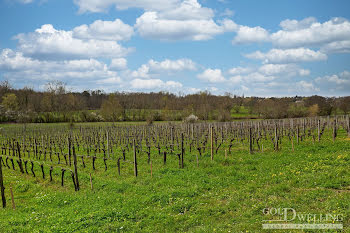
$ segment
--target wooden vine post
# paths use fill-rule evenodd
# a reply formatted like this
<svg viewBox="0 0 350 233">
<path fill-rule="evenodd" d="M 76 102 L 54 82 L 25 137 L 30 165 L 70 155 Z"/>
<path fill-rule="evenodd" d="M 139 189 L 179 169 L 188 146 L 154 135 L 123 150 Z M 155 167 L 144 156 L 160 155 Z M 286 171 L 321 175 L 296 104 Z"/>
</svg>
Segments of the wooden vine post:
<svg viewBox="0 0 350 233">
<path fill-rule="evenodd" d="M 297 128 L 297 144 L 299 144 L 299 133 L 300 135 L 299 129 L 299 125 Z"/>
<path fill-rule="evenodd" d="M 41 169 L 42 173 L 42 176 L 44 180 L 45 178 L 44 165 L 42 164 L 40 164 Z"/>
<path fill-rule="evenodd" d="M 210 129 L 211 144 L 211 159 L 213 162 L 213 126 L 211 126 Z"/>
<path fill-rule="evenodd" d="M 63 168 L 60 170 L 62 171 L 61 178 L 61 185 L 63 188 L 64 184 L 64 174 L 66 170 Z"/>
<path fill-rule="evenodd" d="M 20 162 L 18 162 L 20 169 L 21 173 L 24 173 L 22 161 L 21 156 L 20 146 L 17 140 L 17 148 L 19 160 L 18 161 Z"/>
<path fill-rule="evenodd" d="M 333 128 L 333 141 L 334 143 L 337 136 L 337 123 L 336 119 L 334 119 Z"/>
<path fill-rule="evenodd" d="M 14 198 L 12 187 L 10 187 L 10 191 L 12 204 L 12 207 L 15 211 L 16 208 Z"/>
<path fill-rule="evenodd" d="M 75 146 L 73 145 L 72 144 L 73 153 L 73 157 L 74 171 L 74 175 L 76 187 L 76 191 L 79 191 L 80 189 L 79 181 L 78 176 L 77 160 L 77 158 L 75 150 Z"/>
<path fill-rule="evenodd" d="M 252 154 L 253 153 L 252 138 L 252 129 L 250 126 L 249 131 L 249 153 Z"/>
<path fill-rule="evenodd" d="M 107 150 L 107 154 L 108 158 L 110 158 L 109 147 L 109 134 L 108 129 L 106 134 L 108 135 L 106 135 L 107 139 L 106 146 Z"/>
<path fill-rule="evenodd" d="M 50 178 L 50 182 L 54 181 L 53 180 L 52 176 L 53 168 L 51 165 L 49 172 Z"/>
<path fill-rule="evenodd" d="M 137 163 L 136 147 L 136 143 L 134 138 L 133 141 L 133 146 L 134 160 L 134 174 L 136 178 L 138 176 Z"/>
<path fill-rule="evenodd" d="M 172 142 L 170 143 L 172 143 L 171 148 L 173 152 L 174 148 L 174 127 L 171 127 L 171 138 Z"/>
<path fill-rule="evenodd" d="M 182 132 L 181 137 L 181 168 L 184 168 L 184 136 Z"/>
<path fill-rule="evenodd" d="M 275 125 L 274 134 L 275 139 L 274 137 L 275 149 L 275 151 L 278 151 L 279 150 L 278 145 L 278 136 L 277 129 L 277 125 Z"/>
<path fill-rule="evenodd" d="M 117 163 L 118 171 L 119 177 L 121 173 L 120 166 L 120 162 L 121 158 L 118 158 Z"/>
<path fill-rule="evenodd" d="M 317 123 L 317 129 L 318 141 L 322 140 L 321 139 L 321 128 L 320 130 L 321 126 L 321 120 L 318 120 Z"/>
<path fill-rule="evenodd" d="M 348 137 L 350 137 L 350 122 L 349 115 L 347 115 L 346 118 L 347 129 Z"/>
<path fill-rule="evenodd" d="M 71 149 L 71 139 L 69 136 L 68 141 L 68 152 L 69 166 L 71 166 L 71 152 L 72 154 Z"/>
<path fill-rule="evenodd" d="M 2 201 L 3 208 L 6 208 L 6 203 L 5 192 L 5 188 L 3 182 L 2 164 L 2 157 L 0 157 L 0 189 L 1 193 Z"/>
<path fill-rule="evenodd" d="M 165 150 L 163 153 L 163 164 L 166 165 L 166 161 L 167 153 Z"/>
</svg>

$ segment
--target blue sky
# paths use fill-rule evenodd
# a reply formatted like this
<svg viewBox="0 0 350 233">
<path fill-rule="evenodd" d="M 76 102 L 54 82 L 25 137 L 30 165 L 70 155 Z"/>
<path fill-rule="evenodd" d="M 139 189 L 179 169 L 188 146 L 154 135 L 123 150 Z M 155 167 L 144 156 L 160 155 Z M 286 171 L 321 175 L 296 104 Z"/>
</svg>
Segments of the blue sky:
<svg viewBox="0 0 350 233">
<path fill-rule="evenodd" d="M 230 93 L 248 96 L 275 96 L 314 95 L 339 96 L 350 95 L 350 2 L 345 0 L 292 0 L 233 0 L 170 0 L 164 1 L 148 0 L 0 0 L 0 80 L 8 80 L 17 88 L 28 86 L 38 90 L 43 90 L 47 82 L 56 80 L 65 82 L 70 89 L 74 91 L 101 89 L 107 92 L 122 91 L 164 91 L 187 94 L 207 90 L 214 94 Z"/>
</svg>

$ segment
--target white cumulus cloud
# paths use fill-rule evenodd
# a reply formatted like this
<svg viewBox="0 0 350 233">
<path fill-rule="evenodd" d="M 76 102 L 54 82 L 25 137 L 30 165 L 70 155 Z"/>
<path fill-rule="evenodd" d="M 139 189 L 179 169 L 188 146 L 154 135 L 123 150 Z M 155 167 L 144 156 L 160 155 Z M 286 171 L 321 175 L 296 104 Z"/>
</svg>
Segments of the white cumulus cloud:
<svg viewBox="0 0 350 233">
<path fill-rule="evenodd" d="M 254 53 L 244 55 L 247 57 L 247 58 L 261 60 L 265 63 L 294 63 L 305 62 L 320 61 L 325 60 L 327 59 L 327 55 L 319 51 L 315 51 L 310 49 L 304 48 L 297 48 L 295 49 L 273 49 L 267 52 L 268 53 L 263 53 L 259 51 L 254 52 Z"/>
<path fill-rule="evenodd" d="M 54 59 L 52 60 L 64 59 L 100 58 L 102 57 L 107 58 L 113 58 L 122 57 L 128 54 L 132 50 L 123 47 L 114 41 L 107 41 L 94 39 L 84 40 L 73 37 L 73 31 L 56 30 L 52 25 L 48 24 L 38 29 L 33 32 L 25 34 L 20 34 L 15 37 L 18 41 L 18 50 L 26 56 L 43 59 Z"/>
<path fill-rule="evenodd" d="M 172 60 L 166 59 L 163 61 L 161 61 L 159 62 L 152 59 L 148 62 L 148 66 L 149 66 L 151 71 L 157 72 L 166 71 L 173 72 L 177 72 L 185 70 L 194 70 L 196 69 L 196 65 L 192 60 L 188 59 L 184 59 Z"/>
<path fill-rule="evenodd" d="M 120 84 L 122 83 L 122 79 L 119 77 L 110 77 L 112 78 L 108 78 L 100 80 L 97 81 L 97 84 Z"/>
<path fill-rule="evenodd" d="M 167 90 L 172 89 L 177 89 L 182 87 L 183 86 L 181 83 L 173 81 L 165 81 L 158 79 L 135 79 L 130 82 L 132 88 L 135 89 L 142 89 L 146 90 L 153 89 Z"/>
<path fill-rule="evenodd" d="M 182 40 L 195 40 L 193 41 L 207 40 L 213 38 L 213 36 L 224 33 L 224 32 L 233 30 L 235 23 L 230 20 L 221 21 L 219 25 L 212 19 L 198 19 L 178 20 L 166 19 L 160 18 L 157 12 L 146 12 L 136 20 L 135 28 L 136 28 L 138 33 L 143 37 L 151 39 L 167 40 L 171 41 Z"/>
<path fill-rule="evenodd" d="M 228 69 L 228 74 L 232 75 L 228 80 L 228 84 L 235 85 L 240 85 L 245 84 L 243 85 L 249 86 L 253 84 L 253 83 L 257 83 L 267 85 L 272 83 L 289 82 L 292 78 L 306 76 L 310 74 L 310 71 L 302 68 L 295 64 L 265 64 L 259 67 L 235 67 L 229 70 Z"/>
<path fill-rule="evenodd" d="M 114 58 L 116 59 L 112 59 L 110 64 L 109 68 L 113 70 L 123 70 L 127 69 L 127 60 L 124 58 Z"/>
<path fill-rule="evenodd" d="M 305 76 L 310 74 L 310 71 L 308 70 L 299 68 L 297 65 L 293 64 L 265 64 L 258 69 L 259 72 L 266 75 L 277 75 L 296 76 Z"/>
<path fill-rule="evenodd" d="M 114 20 L 116 21 L 107 21 L 97 20 L 89 25 L 84 24 L 73 29 L 73 37 L 80 39 L 89 39 L 117 41 L 124 40 L 129 40 L 134 32 L 133 27 L 124 23 L 119 19 Z"/>
<path fill-rule="evenodd" d="M 209 8 L 203 7 L 199 4 L 197 0 L 184 0 L 178 7 L 164 11 L 159 12 L 159 18 L 173 20 L 207 20 L 213 18 L 214 14 L 213 10 Z"/>
<path fill-rule="evenodd" d="M 350 91 L 350 73 L 349 71 L 345 71 L 339 74 L 328 75 L 321 77 L 316 78 L 315 81 L 321 88 L 325 90 L 329 90 L 335 94 L 339 95 L 341 94 L 345 94 L 349 95 Z"/>
<path fill-rule="evenodd" d="M 156 61 L 152 59 L 147 62 L 147 63 L 142 65 L 136 70 L 131 72 L 131 76 L 134 78 L 150 78 L 150 75 L 163 73 L 172 74 L 178 72 L 186 71 L 191 71 L 196 70 L 196 65 L 192 60 L 183 58 L 184 59 L 180 59 L 174 60 L 166 59 L 162 61 Z"/>
<path fill-rule="evenodd" d="M 256 27 L 240 26 L 239 26 L 236 37 L 233 39 L 232 43 L 235 44 L 245 43 L 264 42 L 269 41 L 269 35 L 268 31 L 263 28 L 259 27 L 260 26 Z"/>
<path fill-rule="evenodd" d="M 11 79 L 17 80 L 17 82 L 21 82 L 21 80 L 39 80 L 43 81 L 48 80 L 75 81 L 73 80 L 88 80 L 92 82 L 101 80 L 102 79 L 109 79 L 118 77 L 117 73 L 108 69 L 107 65 L 94 59 L 67 60 L 59 61 L 44 61 L 26 57 L 20 52 L 15 52 L 9 49 L 3 49 L 0 55 L 0 70 L 5 71 L 4 76 Z"/>
<path fill-rule="evenodd" d="M 150 39 L 173 41 L 180 40 L 192 40 L 197 41 L 210 39 L 217 35 L 237 30 L 238 26 L 231 19 L 222 19 L 214 22 L 214 10 L 210 8 L 204 7 L 196 0 L 169 0 L 165 1 L 145 0 L 135 0 L 131 1 L 125 0 L 77 0 L 73 1 L 79 6 L 81 12 L 101 12 L 106 11 L 109 7 L 114 6 L 120 10 L 134 7 L 143 9 L 144 13 L 136 19 L 135 30 L 143 37 Z M 90 34 L 95 34 L 91 29 L 97 30 L 100 28 L 105 28 L 107 23 L 103 23 L 99 21 L 89 26 L 85 25 L 78 27 L 75 31 L 77 36 L 81 38 L 90 38 Z M 102 33 L 100 34 L 110 39 L 112 36 L 125 35 L 126 38 L 130 37 L 131 31 L 126 27 L 124 31 L 128 30 L 129 33 L 123 33 L 110 35 Z M 225 15 L 232 15 L 232 11 L 226 10 Z M 109 27 L 115 28 L 110 26 L 113 22 L 108 22 Z"/>
<path fill-rule="evenodd" d="M 317 19 L 313 17 L 309 17 L 299 21 L 295 20 L 291 20 L 289 19 L 285 20 L 280 23 L 281 28 L 286 31 L 293 31 L 305 29 L 310 27 L 312 24 L 317 23 Z"/>
<path fill-rule="evenodd" d="M 180 0 L 168 0 L 164 1 L 152 0 L 74 0 L 74 3 L 79 6 L 79 13 L 90 12 L 104 12 L 112 6 L 115 6 L 117 9 L 122 10 L 130 8 L 140 8 L 146 10 L 161 10 L 172 9 L 177 6 L 180 2 Z"/>
<path fill-rule="evenodd" d="M 293 47 L 316 46 L 320 46 L 337 41 L 349 40 L 350 36 L 350 23 L 348 20 L 341 18 L 334 18 L 330 20 L 323 23 L 316 22 L 313 18 L 308 18 L 303 21 L 299 22 L 295 21 L 283 21 L 281 26 L 285 29 L 278 31 L 275 33 L 271 34 L 271 39 L 274 44 L 281 47 Z"/>
<path fill-rule="evenodd" d="M 227 72 L 231 75 L 235 75 L 244 74 L 252 72 L 253 69 L 249 67 L 235 67 L 233 68 L 232 68 Z"/>
<path fill-rule="evenodd" d="M 287 49 L 306 48 L 320 48 L 320 51 L 327 53 L 350 53 L 350 21 L 344 18 L 336 17 L 322 23 L 317 21 L 316 18 L 309 17 L 299 21 L 288 19 L 281 22 L 279 26 L 283 29 L 272 33 L 261 27 L 250 27 L 242 25 L 238 26 L 237 33 L 232 42 L 234 44 L 252 43 L 267 42 L 271 43 L 274 47 Z"/>
<path fill-rule="evenodd" d="M 228 80 L 232 83 L 230 84 L 236 84 L 240 82 L 243 82 L 250 85 L 253 83 L 262 83 L 271 81 L 277 78 L 276 76 L 265 74 L 258 72 L 254 72 L 244 75 L 239 75 L 233 76 Z"/>
<path fill-rule="evenodd" d="M 197 77 L 201 80 L 212 83 L 216 83 L 225 82 L 226 80 L 223 75 L 221 70 L 219 69 L 207 69 L 202 73 L 197 75 Z"/>
<path fill-rule="evenodd" d="M 301 81 L 297 82 L 295 86 L 296 90 L 302 93 L 314 93 L 320 91 L 320 89 L 314 86 L 315 85 L 311 82 L 304 81 Z"/>
<path fill-rule="evenodd" d="M 335 53 L 350 53 L 350 40 L 345 40 L 343 41 L 337 41 L 329 43 L 321 47 L 321 51 L 328 54 Z"/>
</svg>

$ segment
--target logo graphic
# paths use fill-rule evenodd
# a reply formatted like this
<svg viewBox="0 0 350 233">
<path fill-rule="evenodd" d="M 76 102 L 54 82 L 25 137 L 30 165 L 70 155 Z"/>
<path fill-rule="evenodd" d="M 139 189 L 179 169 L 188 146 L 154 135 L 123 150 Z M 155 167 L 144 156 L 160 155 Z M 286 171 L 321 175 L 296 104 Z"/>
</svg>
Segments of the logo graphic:
<svg viewBox="0 0 350 233">
<path fill-rule="evenodd" d="M 307 213 L 298 213 L 295 209 L 291 208 L 263 208 L 262 213 L 270 218 L 267 220 L 263 220 L 262 228 L 265 229 L 343 229 L 343 215 L 334 213 L 321 214 Z"/>
</svg>

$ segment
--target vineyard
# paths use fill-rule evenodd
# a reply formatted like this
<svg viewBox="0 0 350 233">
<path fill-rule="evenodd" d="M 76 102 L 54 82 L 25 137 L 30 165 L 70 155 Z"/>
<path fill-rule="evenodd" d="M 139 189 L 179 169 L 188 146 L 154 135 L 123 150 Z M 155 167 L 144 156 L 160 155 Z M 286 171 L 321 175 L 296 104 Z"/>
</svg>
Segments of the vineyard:
<svg viewBox="0 0 350 233">
<path fill-rule="evenodd" d="M 344 216 L 344 230 L 349 229 L 350 205 L 350 143 L 350 127 L 349 116 L 337 116 L 274 120 L 264 120 L 217 123 L 165 123 L 149 125 L 141 124 L 132 125 L 107 123 L 103 124 L 21 125 L 6 125 L 1 130 L 0 182 L 3 208 L 0 212 L 0 231 L 21 232 L 35 231 L 39 232 L 102 231 L 151 231 L 160 232 L 177 231 L 208 232 L 217 231 L 233 232 L 261 228 L 261 222 L 264 218 L 261 210 L 266 207 L 292 207 L 324 213 L 336 211 Z"/>
</svg>

